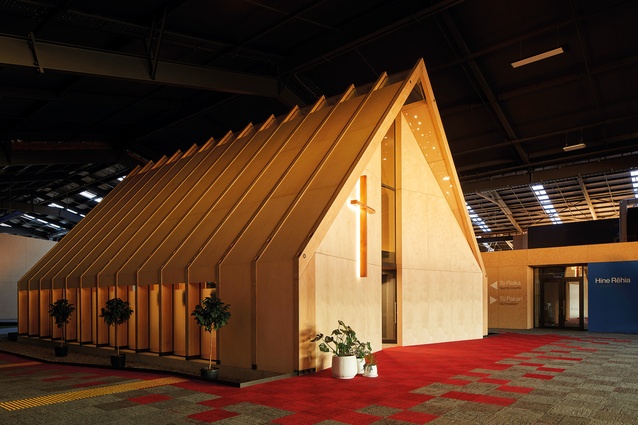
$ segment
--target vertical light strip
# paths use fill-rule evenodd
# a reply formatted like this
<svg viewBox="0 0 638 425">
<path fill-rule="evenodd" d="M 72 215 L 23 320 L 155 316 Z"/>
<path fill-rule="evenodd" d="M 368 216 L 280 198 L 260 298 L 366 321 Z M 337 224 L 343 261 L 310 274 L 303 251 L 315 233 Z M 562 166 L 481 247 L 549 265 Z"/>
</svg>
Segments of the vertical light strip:
<svg viewBox="0 0 638 425">
<path fill-rule="evenodd" d="M 360 240 L 360 277 L 367 277 L 367 214 L 375 214 L 375 210 L 367 205 L 367 176 L 364 175 L 359 178 L 359 194 L 360 200 L 351 200 L 351 204 L 359 206 Z"/>
<path fill-rule="evenodd" d="M 542 184 L 538 184 L 531 186 L 531 188 L 534 194 L 544 211 L 549 217 L 553 224 L 562 224 L 562 221 L 559 216 L 558 213 L 553 205 Z"/>
</svg>

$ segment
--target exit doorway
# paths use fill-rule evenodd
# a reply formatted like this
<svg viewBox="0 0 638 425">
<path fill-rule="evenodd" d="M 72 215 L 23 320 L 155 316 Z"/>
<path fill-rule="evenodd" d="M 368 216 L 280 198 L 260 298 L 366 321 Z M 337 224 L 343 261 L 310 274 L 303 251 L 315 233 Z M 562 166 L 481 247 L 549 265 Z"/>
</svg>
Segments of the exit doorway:
<svg viewBox="0 0 638 425">
<path fill-rule="evenodd" d="M 540 268 L 536 269 L 536 292 L 535 297 L 536 301 L 535 318 L 536 327 L 581 330 L 586 330 L 588 323 L 586 266 L 564 266 Z"/>
</svg>

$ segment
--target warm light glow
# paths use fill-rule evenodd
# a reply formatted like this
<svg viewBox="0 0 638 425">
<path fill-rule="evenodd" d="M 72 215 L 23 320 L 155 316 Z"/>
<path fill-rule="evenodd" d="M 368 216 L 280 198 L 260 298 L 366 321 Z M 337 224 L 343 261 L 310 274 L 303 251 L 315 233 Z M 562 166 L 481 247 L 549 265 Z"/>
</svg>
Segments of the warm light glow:
<svg viewBox="0 0 638 425">
<path fill-rule="evenodd" d="M 556 48 L 536 55 L 510 63 L 513 68 L 517 68 L 526 65 L 545 59 L 561 54 L 565 52 L 563 46 Z"/>
<path fill-rule="evenodd" d="M 563 147 L 563 149 L 565 152 L 570 151 L 582 149 L 586 147 L 585 143 L 582 142 L 577 144 L 571 145 L 567 145 Z"/>
</svg>

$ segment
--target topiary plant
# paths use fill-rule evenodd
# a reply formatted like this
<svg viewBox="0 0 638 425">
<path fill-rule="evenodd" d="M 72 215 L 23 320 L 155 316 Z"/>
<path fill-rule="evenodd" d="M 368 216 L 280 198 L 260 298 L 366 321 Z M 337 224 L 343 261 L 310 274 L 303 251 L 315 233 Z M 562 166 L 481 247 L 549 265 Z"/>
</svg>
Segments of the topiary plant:
<svg viewBox="0 0 638 425">
<path fill-rule="evenodd" d="M 55 323 L 58 328 L 62 328 L 62 336 L 60 346 L 64 346 L 66 339 L 66 324 L 68 324 L 70 320 L 71 315 L 75 309 L 74 305 L 67 300 L 63 298 L 56 301 L 49 306 L 49 315 L 54 319 Z"/>
<path fill-rule="evenodd" d="M 128 301 L 124 301 L 119 298 L 112 298 L 106 302 L 105 307 L 101 308 L 101 313 L 99 317 L 103 318 L 107 326 L 114 326 L 115 332 L 115 344 L 117 356 L 120 356 L 118 337 L 118 325 L 122 324 L 128 321 L 134 311 L 131 308 Z"/>
<path fill-rule="evenodd" d="M 212 370 L 213 343 L 212 332 L 218 330 L 227 324 L 231 316 L 229 309 L 230 305 L 226 304 L 220 300 L 215 294 L 207 297 L 201 301 L 201 304 L 197 305 L 191 314 L 195 319 L 198 325 L 206 331 L 211 333 L 208 370 Z"/>
</svg>

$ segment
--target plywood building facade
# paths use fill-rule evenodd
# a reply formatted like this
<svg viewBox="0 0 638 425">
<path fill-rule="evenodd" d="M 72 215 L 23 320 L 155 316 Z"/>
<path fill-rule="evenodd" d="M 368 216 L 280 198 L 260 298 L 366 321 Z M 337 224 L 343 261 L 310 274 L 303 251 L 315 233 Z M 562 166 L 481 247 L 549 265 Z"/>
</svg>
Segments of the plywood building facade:
<svg viewBox="0 0 638 425">
<path fill-rule="evenodd" d="M 232 320 L 216 335 L 215 356 L 222 364 L 284 373 L 331 366 L 309 339 L 317 332 L 329 333 L 343 319 L 378 351 L 384 339 L 402 345 L 480 338 L 487 332 L 486 277 L 424 64 L 420 61 L 409 73 L 391 78 L 384 74 L 371 87 L 351 87 L 334 99 L 321 99 L 305 110 L 293 109 L 287 116 L 269 119 L 259 126 L 248 125 L 240 134 L 231 134 L 135 170 L 19 282 L 19 334 L 43 338 L 60 337 L 47 314 L 48 304 L 64 296 L 78 307 L 67 331 L 67 339 L 98 347 L 114 346 L 113 335 L 98 316 L 107 299 L 117 296 L 129 301 L 135 313 L 120 336 L 120 345 L 137 351 L 180 356 L 186 359 L 208 357 L 208 335 L 198 328 L 190 313 L 203 297 L 214 291 L 231 306 Z"/>
</svg>

